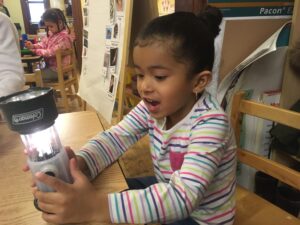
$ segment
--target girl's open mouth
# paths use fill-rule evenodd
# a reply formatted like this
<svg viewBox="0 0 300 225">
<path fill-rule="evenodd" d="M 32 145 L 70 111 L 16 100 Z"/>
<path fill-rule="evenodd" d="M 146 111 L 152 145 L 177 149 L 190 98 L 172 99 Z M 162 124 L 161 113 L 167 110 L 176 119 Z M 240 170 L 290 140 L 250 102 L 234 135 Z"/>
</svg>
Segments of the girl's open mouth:
<svg viewBox="0 0 300 225">
<path fill-rule="evenodd" d="M 158 101 L 146 98 L 143 98 L 144 101 L 148 109 L 151 113 L 157 112 L 159 108 L 160 102 Z"/>
</svg>

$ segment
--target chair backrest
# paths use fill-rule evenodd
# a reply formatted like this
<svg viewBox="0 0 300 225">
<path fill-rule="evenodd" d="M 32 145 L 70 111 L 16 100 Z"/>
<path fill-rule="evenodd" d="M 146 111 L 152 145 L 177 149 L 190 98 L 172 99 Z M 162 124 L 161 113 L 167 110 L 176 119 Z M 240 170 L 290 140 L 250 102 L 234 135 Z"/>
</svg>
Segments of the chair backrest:
<svg viewBox="0 0 300 225">
<path fill-rule="evenodd" d="M 67 78 L 63 77 L 67 74 L 68 74 L 68 78 L 78 77 L 76 75 L 77 70 L 76 61 L 75 51 L 73 49 L 69 49 L 65 50 L 58 49 L 55 53 L 56 55 L 57 69 L 58 77 L 58 81 L 61 82 L 62 82 Z M 64 57 L 70 57 L 70 64 L 68 65 L 63 65 L 63 61 Z"/>
<path fill-rule="evenodd" d="M 61 102 L 62 106 L 67 113 L 70 110 L 69 103 L 68 99 L 72 99 L 77 98 L 78 102 L 80 108 L 82 104 L 81 99 L 77 94 L 79 86 L 79 81 L 77 67 L 76 62 L 76 58 L 74 49 L 70 49 L 64 50 L 58 49 L 56 52 L 57 72 L 58 76 L 58 80 L 52 81 L 44 81 L 44 86 L 49 87 L 51 87 L 57 91 L 60 95 L 57 96 L 57 98 L 61 98 Z M 64 57 L 70 57 L 71 64 L 65 65 L 64 66 L 63 62 Z"/>
<path fill-rule="evenodd" d="M 244 99 L 244 92 L 239 92 L 234 95 L 233 99 L 231 115 L 231 121 L 235 134 L 237 142 L 239 145 L 240 135 L 240 128 L 242 119 L 242 115 L 245 114 L 253 116 L 272 121 L 298 129 L 300 129 L 300 113 L 289 110 Z M 255 153 L 251 152 L 251 150 L 246 150 L 239 147 L 238 146 L 237 153 L 239 161 L 267 174 L 297 189 L 300 189 L 300 173 L 290 168 L 271 159 L 268 159 Z"/>
<path fill-rule="evenodd" d="M 30 62 L 26 63 L 23 63 L 25 73 L 24 74 L 25 80 L 25 84 L 31 85 L 33 83 L 38 87 L 43 87 L 43 82 L 42 75 L 41 71 L 39 67 L 40 67 L 40 61 L 35 61 L 31 63 Z M 29 59 L 33 57 L 25 57 L 26 60 L 26 58 Z M 30 68 L 28 68 L 28 64 L 30 64 Z"/>
<path fill-rule="evenodd" d="M 43 83 L 41 71 L 40 69 L 35 69 L 33 73 L 26 73 L 24 74 L 25 78 L 25 84 L 27 84 L 36 83 L 34 84 L 38 87 L 43 87 Z"/>
</svg>

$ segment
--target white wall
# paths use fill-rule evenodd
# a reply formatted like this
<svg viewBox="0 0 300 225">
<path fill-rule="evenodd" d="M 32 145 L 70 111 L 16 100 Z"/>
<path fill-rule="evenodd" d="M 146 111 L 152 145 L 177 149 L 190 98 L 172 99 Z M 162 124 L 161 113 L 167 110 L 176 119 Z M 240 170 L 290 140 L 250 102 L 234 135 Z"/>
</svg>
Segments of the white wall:
<svg viewBox="0 0 300 225">
<path fill-rule="evenodd" d="M 66 9 L 65 8 L 64 4 L 64 0 L 50 0 L 50 7 L 53 8 L 58 8 L 62 10 Z"/>
<path fill-rule="evenodd" d="M 25 31 L 23 19 L 23 13 L 22 15 L 21 5 L 19 0 L 7 0 L 5 1 L 4 2 L 5 6 L 7 7 L 10 13 L 11 19 L 14 23 L 20 23 L 22 29 L 21 33 L 24 33 Z"/>
</svg>

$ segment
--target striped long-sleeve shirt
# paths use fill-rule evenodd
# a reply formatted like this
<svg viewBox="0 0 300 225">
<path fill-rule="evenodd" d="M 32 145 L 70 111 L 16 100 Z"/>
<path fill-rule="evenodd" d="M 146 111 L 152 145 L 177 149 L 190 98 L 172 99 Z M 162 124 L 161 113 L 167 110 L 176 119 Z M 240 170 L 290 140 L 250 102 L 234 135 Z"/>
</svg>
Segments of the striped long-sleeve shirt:
<svg viewBox="0 0 300 225">
<path fill-rule="evenodd" d="M 102 170 L 123 154 L 126 149 L 148 133 L 150 137 L 150 147 L 155 173 L 158 183 L 143 190 L 131 190 L 118 193 L 112 193 L 108 195 L 111 220 L 115 223 L 143 223 L 156 222 L 167 223 L 185 218 L 189 216 L 200 224 L 233 224 L 235 212 L 235 201 L 234 197 L 235 187 L 236 156 L 234 135 L 229 125 L 228 118 L 215 99 L 205 92 L 187 116 L 169 130 L 164 129 L 165 119 L 157 120 L 151 117 L 143 102 L 139 103 L 119 124 L 98 135 L 87 143 L 79 153 L 86 161 L 91 173 L 92 178 L 96 177 Z"/>
</svg>

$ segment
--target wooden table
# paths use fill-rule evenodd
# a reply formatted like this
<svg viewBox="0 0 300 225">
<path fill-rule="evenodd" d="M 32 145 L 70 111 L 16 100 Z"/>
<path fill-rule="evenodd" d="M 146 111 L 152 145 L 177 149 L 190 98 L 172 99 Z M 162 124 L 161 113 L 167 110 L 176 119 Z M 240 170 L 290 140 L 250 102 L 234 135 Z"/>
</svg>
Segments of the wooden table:
<svg viewBox="0 0 300 225">
<path fill-rule="evenodd" d="M 22 170 L 23 165 L 25 164 L 26 158 L 22 151 L 24 147 L 21 141 L 19 134 L 10 131 L 6 124 L 0 121 L 0 225 L 43 225 L 47 224 L 41 217 L 41 213 L 34 208 L 33 199 L 30 186 L 31 180 L 31 173 L 24 173 Z M 56 121 L 56 126 L 64 146 L 71 146 L 74 150 L 80 148 L 88 139 L 92 138 L 95 134 L 103 129 L 96 113 L 87 111 L 71 113 L 60 114 Z M 93 182 L 98 190 L 106 193 L 113 192 L 117 192 L 126 189 L 127 185 L 124 178 L 118 163 L 115 163 L 98 176 Z M 85 223 L 85 225 L 97 224 L 102 225 L 101 223 Z"/>
<path fill-rule="evenodd" d="M 37 56 L 30 56 L 26 55 L 28 56 L 23 56 L 21 57 L 22 63 L 26 63 L 27 65 L 27 71 L 25 72 L 32 73 L 34 72 L 34 65 L 32 64 L 39 63 L 42 59 L 44 57 L 40 56 L 36 55 Z"/>
</svg>

